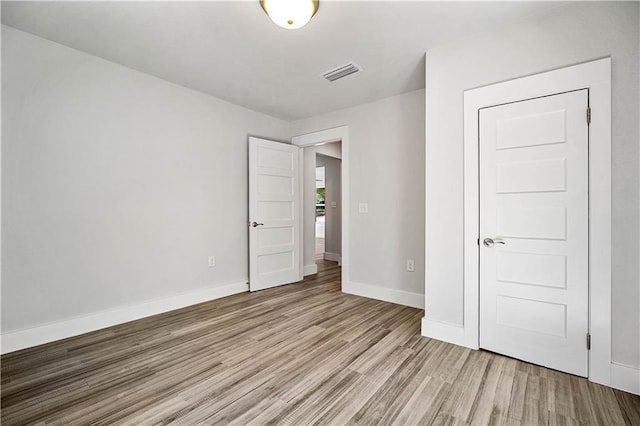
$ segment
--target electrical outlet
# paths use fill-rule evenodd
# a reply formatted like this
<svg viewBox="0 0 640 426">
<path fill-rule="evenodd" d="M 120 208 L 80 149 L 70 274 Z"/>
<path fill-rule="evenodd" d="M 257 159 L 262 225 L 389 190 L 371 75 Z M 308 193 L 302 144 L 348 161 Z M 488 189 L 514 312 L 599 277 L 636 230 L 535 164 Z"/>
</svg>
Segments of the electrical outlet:
<svg viewBox="0 0 640 426">
<path fill-rule="evenodd" d="M 406 262 L 406 271 L 410 272 L 414 272 L 415 270 L 415 264 L 413 259 L 408 259 Z"/>
<path fill-rule="evenodd" d="M 215 267 L 216 265 L 215 255 L 214 257 L 213 255 L 208 257 L 208 266 L 211 267 Z"/>
<path fill-rule="evenodd" d="M 368 204 L 366 203 L 360 203 L 359 206 L 359 213 L 368 213 Z"/>
</svg>

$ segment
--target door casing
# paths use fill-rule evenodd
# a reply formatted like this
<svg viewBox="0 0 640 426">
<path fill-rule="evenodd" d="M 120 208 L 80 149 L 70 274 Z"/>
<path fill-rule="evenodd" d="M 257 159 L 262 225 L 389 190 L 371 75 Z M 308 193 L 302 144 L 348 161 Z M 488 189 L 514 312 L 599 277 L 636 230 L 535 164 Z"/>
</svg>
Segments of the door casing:
<svg viewBox="0 0 640 426">
<path fill-rule="evenodd" d="M 475 349 L 479 349 L 479 213 L 479 109 L 573 90 L 588 89 L 591 120 L 589 131 L 589 277 L 590 281 L 589 324 L 592 344 L 589 359 L 589 380 L 609 386 L 611 379 L 611 58 L 606 58 L 470 90 L 464 91 L 464 309 L 463 325 L 455 334 L 449 333 L 449 340 Z"/>
</svg>

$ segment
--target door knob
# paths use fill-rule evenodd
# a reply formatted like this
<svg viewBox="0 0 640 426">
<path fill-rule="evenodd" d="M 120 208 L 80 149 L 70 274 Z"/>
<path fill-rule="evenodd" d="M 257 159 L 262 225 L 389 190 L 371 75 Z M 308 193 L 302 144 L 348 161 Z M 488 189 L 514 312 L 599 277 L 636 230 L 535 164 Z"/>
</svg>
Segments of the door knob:
<svg viewBox="0 0 640 426">
<path fill-rule="evenodd" d="M 483 245 L 488 248 L 490 248 L 494 246 L 496 244 L 505 244 L 505 241 L 501 239 L 499 239 L 485 238 L 483 241 Z"/>
<path fill-rule="evenodd" d="M 250 225 L 255 228 L 255 227 L 259 226 L 263 226 L 264 225 L 263 223 L 259 223 L 255 221 L 253 221 Z"/>
</svg>

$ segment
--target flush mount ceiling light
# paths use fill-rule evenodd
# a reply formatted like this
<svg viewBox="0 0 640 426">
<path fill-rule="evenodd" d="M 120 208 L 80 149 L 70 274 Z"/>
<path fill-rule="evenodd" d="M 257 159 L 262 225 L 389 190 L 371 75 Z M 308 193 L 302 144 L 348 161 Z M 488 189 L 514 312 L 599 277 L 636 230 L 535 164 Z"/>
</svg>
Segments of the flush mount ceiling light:
<svg viewBox="0 0 640 426">
<path fill-rule="evenodd" d="M 281 27 L 289 29 L 296 29 L 306 25 L 318 10 L 319 4 L 319 0 L 260 0 L 260 4 L 265 12 L 275 24 Z"/>
</svg>

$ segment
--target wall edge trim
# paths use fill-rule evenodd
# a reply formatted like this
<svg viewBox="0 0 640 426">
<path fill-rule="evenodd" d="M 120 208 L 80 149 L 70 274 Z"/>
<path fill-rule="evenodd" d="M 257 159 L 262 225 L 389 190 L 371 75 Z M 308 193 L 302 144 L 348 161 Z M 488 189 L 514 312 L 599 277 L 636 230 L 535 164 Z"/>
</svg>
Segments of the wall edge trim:
<svg viewBox="0 0 640 426">
<path fill-rule="evenodd" d="M 420 309 L 424 309 L 424 295 L 420 293 L 416 293 L 382 287 L 369 284 L 361 283 L 351 281 L 342 283 L 342 292 L 345 293 L 402 305 Z"/>
<path fill-rule="evenodd" d="M 438 321 L 423 317 L 421 321 L 421 335 L 430 338 L 461 346 L 476 350 L 479 349 L 476 339 L 468 334 L 468 330 L 463 326 L 451 323 Z"/>
<path fill-rule="evenodd" d="M 317 274 L 318 270 L 317 264 L 313 263 L 315 264 L 305 265 L 304 264 L 303 270 L 303 274 L 305 277 L 311 275 Z"/>
<path fill-rule="evenodd" d="M 4 354 L 76 336 L 174 310 L 213 300 L 248 291 L 248 284 L 243 281 L 216 287 L 203 288 L 188 292 L 96 312 L 81 316 L 59 321 L 51 322 L 23 329 L 5 332 L 0 335 L 0 353 Z"/>
<path fill-rule="evenodd" d="M 624 391 L 638 395 L 640 395 L 640 368 L 612 362 L 611 365 L 611 382 L 609 386 Z"/>
</svg>

